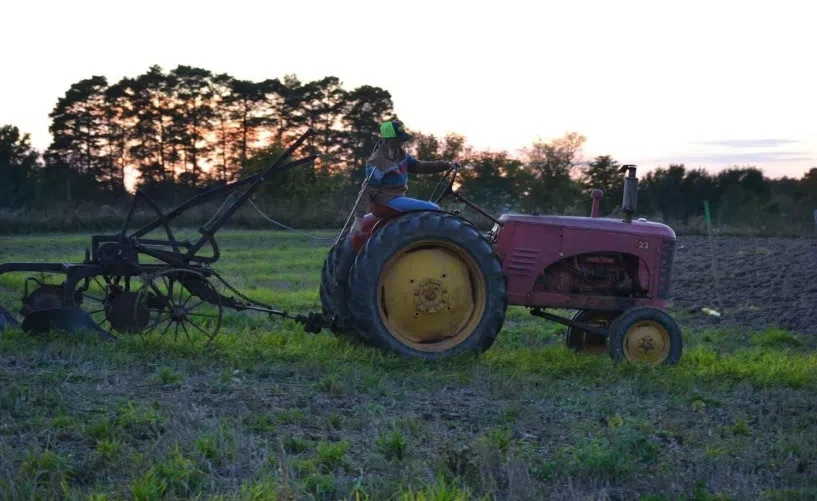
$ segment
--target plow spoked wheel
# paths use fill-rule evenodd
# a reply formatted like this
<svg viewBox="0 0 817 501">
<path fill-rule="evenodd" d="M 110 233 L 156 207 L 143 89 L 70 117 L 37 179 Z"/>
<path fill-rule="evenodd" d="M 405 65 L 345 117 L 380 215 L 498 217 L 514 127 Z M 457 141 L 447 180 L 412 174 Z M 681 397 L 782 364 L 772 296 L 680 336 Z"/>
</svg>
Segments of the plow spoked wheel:
<svg viewBox="0 0 817 501">
<path fill-rule="evenodd" d="M 607 338 L 603 336 L 580 329 L 572 327 L 568 327 L 565 337 L 565 342 L 567 346 L 576 352 L 595 355 L 603 355 L 607 350 Z M 572 318 L 573 321 L 606 327 L 608 327 L 618 314 L 613 312 L 586 310 L 579 310 Z"/>
<path fill-rule="evenodd" d="M 608 347 L 608 351 L 612 359 L 618 362 L 624 361 L 645 363 L 653 365 L 674 364 L 678 362 L 682 353 L 682 334 L 679 327 L 669 314 L 660 309 L 652 307 L 636 307 L 624 312 L 611 324 Z"/>
<path fill-rule="evenodd" d="M 405 356 L 427 359 L 439 359 L 462 353 L 481 353 L 492 345 L 503 324 L 507 305 L 506 283 L 501 264 L 491 245 L 474 226 L 458 217 L 442 212 L 427 212 L 403 216 L 374 234 L 358 255 L 350 275 L 347 291 L 350 314 L 360 334 L 377 346 Z"/>
<path fill-rule="evenodd" d="M 181 339 L 194 346 L 200 345 L 209 346 L 217 334 L 221 326 L 223 311 L 220 297 L 217 291 L 205 276 L 195 271 L 186 269 L 167 269 L 149 276 L 140 290 L 131 315 L 135 322 L 146 325 L 138 333 L 144 338 L 155 336 L 160 341 L 170 337 L 175 342 Z M 147 311 L 147 319 L 143 318 Z"/>
</svg>

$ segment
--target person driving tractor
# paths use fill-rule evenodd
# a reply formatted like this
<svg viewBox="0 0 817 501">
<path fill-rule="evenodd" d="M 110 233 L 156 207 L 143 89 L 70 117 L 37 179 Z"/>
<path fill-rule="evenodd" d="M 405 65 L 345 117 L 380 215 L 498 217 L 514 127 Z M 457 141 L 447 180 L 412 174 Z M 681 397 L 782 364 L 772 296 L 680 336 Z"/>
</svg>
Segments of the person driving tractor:
<svg viewBox="0 0 817 501">
<path fill-rule="evenodd" d="M 357 231 L 361 228 L 363 216 L 370 212 L 372 204 L 383 205 L 398 211 L 404 211 L 422 209 L 440 210 L 437 204 L 404 196 L 408 188 L 408 174 L 430 174 L 442 172 L 459 164 L 453 162 L 419 160 L 405 151 L 404 144 L 414 138 L 406 132 L 403 124 L 398 120 L 390 120 L 381 124 L 379 140 L 365 166 L 365 180 L 361 191 L 359 201 L 354 213 L 355 221 L 352 231 Z"/>
</svg>

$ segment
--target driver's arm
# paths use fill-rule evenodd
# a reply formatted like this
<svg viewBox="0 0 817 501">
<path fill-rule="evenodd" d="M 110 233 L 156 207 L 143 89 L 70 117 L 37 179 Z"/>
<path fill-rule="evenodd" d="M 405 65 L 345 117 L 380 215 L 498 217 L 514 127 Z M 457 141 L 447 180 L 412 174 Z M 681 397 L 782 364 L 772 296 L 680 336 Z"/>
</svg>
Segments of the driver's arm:
<svg viewBox="0 0 817 501">
<path fill-rule="evenodd" d="M 409 173 L 418 174 L 430 174 L 442 172 L 451 168 L 453 164 L 451 162 L 443 161 L 426 161 L 418 160 L 412 156 L 408 155 L 407 169 Z"/>
</svg>

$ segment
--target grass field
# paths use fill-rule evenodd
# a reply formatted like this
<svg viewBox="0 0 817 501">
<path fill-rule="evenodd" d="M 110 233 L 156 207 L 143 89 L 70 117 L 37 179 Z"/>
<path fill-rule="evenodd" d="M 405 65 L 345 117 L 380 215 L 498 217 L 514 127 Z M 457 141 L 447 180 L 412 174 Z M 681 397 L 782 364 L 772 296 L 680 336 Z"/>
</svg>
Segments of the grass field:
<svg viewBox="0 0 817 501">
<path fill-rule="evenodd" d="M 456 500 L 475 499 L 641 499 L 646 500 L 817 499 L 817 342 L 813 337 L 777 330 L 751 332 L 729 327 L 699 331 L 685 329 L 684 355 L 678 367 L 653 369 L 614 364 L 606 357 L 575 356 L 562 346 L 563 327 L 534 318 L 524 309 L 510 308 L 505 326 L 492 350 L 480 357 L 430 364 L 399 359 L 322 334 L 304 334 L 297 325 L 255 313 L 227 312 L 212 350 L 190 349 L 185 340 L 124 338 L 112 343 L 54 335 L 38 339 L 15 330 L 0 334 L 0 499 L 247 499 Z M 318 309 L 319 274 L 329 243 L 309 241 L 295 233 L 222 231 L 219 235 L 223 256 L 214 268 L 248 296 L 296 312 Z M 5 237 L 0 241 L 0 261 L 81 261 L 89 236 Z M 0 276 L 1 304 L 16 312 L 25 275 Z"/>
</svg>

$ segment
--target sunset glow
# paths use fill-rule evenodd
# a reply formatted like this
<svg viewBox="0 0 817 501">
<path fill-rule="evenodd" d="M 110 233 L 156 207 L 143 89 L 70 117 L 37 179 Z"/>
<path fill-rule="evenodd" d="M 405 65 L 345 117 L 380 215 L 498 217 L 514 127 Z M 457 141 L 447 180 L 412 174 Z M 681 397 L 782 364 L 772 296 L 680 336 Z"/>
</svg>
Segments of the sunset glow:
<svg viewBox="0 0 817 501">
<path fill-rule="evenodd" d="M 647 170 L 674 162 L 716 171 L 732 165 L 756 165 L 772 176 L 798 176 L 817 163 L 817 135 L 813 22 L 817 9 L 809 2 L 578 2 L 411 2 L 231 2 L 229 10 L 214 2 L 140 2 L 137 9 L 128 4 L 79 1 L 71 2 L 14 2 L 3 6 L 4 29 L 0 33 L 6 67 L 20 77 L 0 79 L 0 123 L 14 124 L 31 134 L 34 146 L 44 150 L 51 142 L 48 113 L 71 84 L 90 75 L 104 75 L 111 81 L 145 72 L 152 63 L 168 70 L 181 63 L 256 80 L 295 74 L 305 80 L 337 75 L 347 89 L 362 84 L 377 85 L 391 92 L 396 111 L 410 129 L 440 135 L 450 132 L 462 133 L 473 148 L 514 153 L 539 138 L 548 140 L 573 130 L 587 136 L 584 158 L 605 154 Z"/>
</svg>

